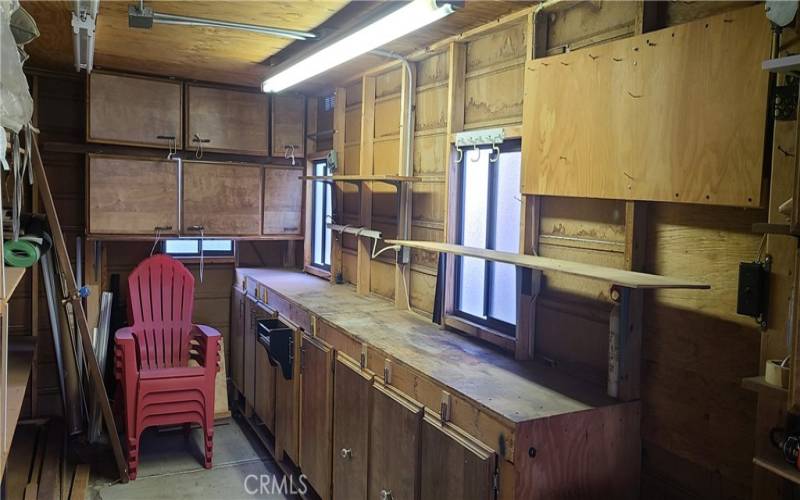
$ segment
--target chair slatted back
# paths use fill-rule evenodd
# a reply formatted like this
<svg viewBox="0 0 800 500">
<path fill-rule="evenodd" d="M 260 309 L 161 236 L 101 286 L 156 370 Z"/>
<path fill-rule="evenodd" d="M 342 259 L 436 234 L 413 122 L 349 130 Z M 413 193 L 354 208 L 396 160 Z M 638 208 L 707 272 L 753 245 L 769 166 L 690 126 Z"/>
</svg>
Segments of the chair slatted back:
<svg viewBox="0 0 800 500">
<path fill-rule="evenodd" d="M 188 366 L 194 292 L 194 277 L 182 263 L 166 255 L 155 255 L 141 262 L 128 277 L 129 295 L 129 317 L 132 321 L 133 332 L 137 343 L 140 369 L 153 369 Z"/>
</svg>

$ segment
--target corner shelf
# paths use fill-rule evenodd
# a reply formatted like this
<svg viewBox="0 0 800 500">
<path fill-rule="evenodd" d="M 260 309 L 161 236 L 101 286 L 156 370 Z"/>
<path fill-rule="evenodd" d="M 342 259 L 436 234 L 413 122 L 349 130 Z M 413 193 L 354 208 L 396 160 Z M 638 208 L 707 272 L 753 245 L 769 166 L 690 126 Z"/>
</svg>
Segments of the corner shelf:
<svg viewBox="0 0 800 500">
<path fill-rule="evenodd" d="M 396 240 L 387 240 L 386 243 L 412 248 L 478 258 L 504 263 L 540 271 L 553 271 L 602 281 L 622 287 L 633 289 L 710 289 L 709 285 L 671 277 L 629 271 L 606 267 L 530 255 L 498 251 L 452 244 L 426 241 Z"/>
<path fill-rule="evenodd" d="M 753 377 L 747 377 L 742 379 L 741 384 L 744 389 L 758 393 L 776 397 L 778 398 L 785 399 L 788 395 L 788 389 L 766 382 L 764 376 L 755 376 Z"/>
</svg>

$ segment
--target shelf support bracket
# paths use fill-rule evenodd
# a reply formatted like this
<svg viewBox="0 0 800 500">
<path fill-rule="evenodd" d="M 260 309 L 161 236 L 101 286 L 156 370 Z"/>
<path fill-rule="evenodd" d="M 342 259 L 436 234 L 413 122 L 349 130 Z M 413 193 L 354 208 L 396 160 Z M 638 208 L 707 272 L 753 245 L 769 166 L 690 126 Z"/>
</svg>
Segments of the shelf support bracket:
<svg viewBox="0 0 800 500">
<path fill-rule="evenodd" d="M 607 392 L 609 396 L 625 401 L 640 399 L 640 391 L 642 308 L 643 295 L 641 290 L 626 287 L 612 286 L 611 291 L 611 298 L 615 303 L 610 314 L 609 328 L 608 373 Z"/>
</svg>

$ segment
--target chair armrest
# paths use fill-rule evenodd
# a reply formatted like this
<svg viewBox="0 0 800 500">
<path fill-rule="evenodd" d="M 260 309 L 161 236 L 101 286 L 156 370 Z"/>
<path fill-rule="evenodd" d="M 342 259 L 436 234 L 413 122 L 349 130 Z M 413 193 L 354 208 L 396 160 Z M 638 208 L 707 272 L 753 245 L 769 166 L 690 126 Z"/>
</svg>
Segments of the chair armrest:
<svg viewBox="0 0 800 500">
<path fill-rule="evenodd" d="M 219 369 L 219 354 L 221 334 L 213 328 L 205 325 L 193 325 L 191 333 L 192 340 L 196 342 L 194 349 L 197 354 L 192 356 L 200 365 L 206 368 L 206 372 L 214 375 Z"/>
<path fill-rule="evenodd" d="M 131 327 L 122 327 L 115 334 L 115 377 L 119 380 L 126 376 L 136 376 L 139 370 L 138 365 L 136 348 L 136 344 Z"/>
</svg>

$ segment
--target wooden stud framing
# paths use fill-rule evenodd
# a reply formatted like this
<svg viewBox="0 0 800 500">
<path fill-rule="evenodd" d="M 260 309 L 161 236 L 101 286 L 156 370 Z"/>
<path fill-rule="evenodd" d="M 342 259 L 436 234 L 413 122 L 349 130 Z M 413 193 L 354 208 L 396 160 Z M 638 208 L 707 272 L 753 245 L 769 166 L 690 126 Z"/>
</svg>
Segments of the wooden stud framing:
<svg viewBox="0 0 800 500">
<path fill-rule="evenodd" d="M 337 156 L 337 172 L 345 173 L 345 138 L 346 116 L 346 88 L 340 87 L 335 90 L 335 102 L 333 122 L 334 124 L 333 147 Z M 343 249 L 342 235 L 337 235 L 334 231 L 332 240 L 331 259 L 331 283 L 336 283 L 338 277 L 343 271 L 343 264 L 342 247 Z M 343 219 L 343 209 L 344 195 L 342 186 L 333 182 L 333 187 L 335 199 L 333 219 L 339 224 Z"/>
<path fill-rule="evenodd" d="M 377 79 L 373 76 L 365 76 L 363 80 L 362 94 L 361 145 L 360 156 L 360 175 L 371 175 L 374 170 L 373 143 L 374 139 L 375 84 Z M 357 268 L 357 290 L 359 294 L 366 295 L 370 294 L 371 274 L 371 239 L 359 237 L 358 241 Z M 371 183 L 360 183 L 360 222 L 363 227 L 370 227 L 372 216 L 372 188 Z"/>
<path fill-rule="evenodd" d="M 416 65 L 409 62 L 410 73 L 402 69 L 400 101 L 400 136 L 399 143 L 398 174 L 402 176 L 411 176 L 413 171 L 414 112 L 412 103 L 411 110 L 407 109 L 409 104 L 409 91 L 413 96 L 416 92 Z M 410 258 L 406 249 L 399 249 L 396 262 L 394 290 L 395 306 L 400 309 L 410 308 Z M 396 183 L 397 208 L 397 232 L 398 236 L 410 237 L 410 230 L 412 215 L 412 182 L 407 182 Z M 410 127 L 410 131 L 406 130 Z"/>
</svg>

